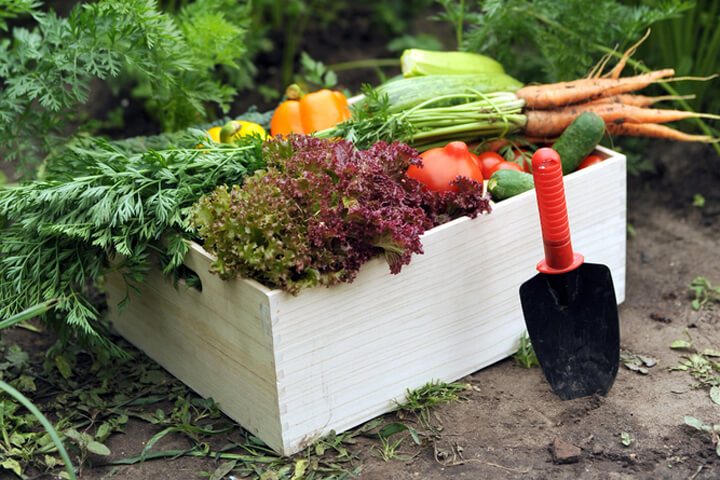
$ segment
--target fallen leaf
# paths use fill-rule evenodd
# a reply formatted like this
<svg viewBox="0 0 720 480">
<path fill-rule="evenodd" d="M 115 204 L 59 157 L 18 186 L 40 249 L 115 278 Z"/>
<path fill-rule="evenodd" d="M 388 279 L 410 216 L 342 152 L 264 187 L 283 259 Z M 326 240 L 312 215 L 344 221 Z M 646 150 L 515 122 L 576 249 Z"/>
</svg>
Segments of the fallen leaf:
<svg viewBox="0 0 720 480">
<path fill-rule="evenodd" d="M 221 480 L 235 468 L 237 460 L 230 460 L 222 463 L 218 466 L 211 476 L 209 480 Z"/>
<path fill-rule="evenodd" d="M 714 403 L 720 405 L 720 387 L 718 386 L 713 386 L 710 390 L 709 395 L 710 393 L 710 397 Z"/>
<path fill-rule="evenodd" d="M 677 341 L 672 342 L 670 346 L 671 349 L 693 349 L 692 343 L 686 340 L 675 340 Z"/>
<path fill-rule="evenodd" d="M 97 455 L 106 456 L 112 454 L 109 448 L 103 444 L 94 440 L 92 440 L 87 443 L 87 447 L 88 451 Z"/>
</svg>

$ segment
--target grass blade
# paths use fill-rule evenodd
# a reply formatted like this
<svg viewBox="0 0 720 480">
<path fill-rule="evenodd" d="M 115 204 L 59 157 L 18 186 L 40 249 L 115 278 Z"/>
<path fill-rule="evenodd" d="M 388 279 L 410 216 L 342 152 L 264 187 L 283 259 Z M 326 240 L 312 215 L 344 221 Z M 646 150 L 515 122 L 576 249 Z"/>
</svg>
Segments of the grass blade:
<svg viewBox="0 0 720 480">
<path fill-rule="evenodd" d="M 14 315 L 4 320 L 0 321 L 0 330 L 10 327 L 18 323 L 31 319 L 44 313 L 54 307 L 57 302 L 56 298 L 30 307 L 25 310 Z"/>
</svg>

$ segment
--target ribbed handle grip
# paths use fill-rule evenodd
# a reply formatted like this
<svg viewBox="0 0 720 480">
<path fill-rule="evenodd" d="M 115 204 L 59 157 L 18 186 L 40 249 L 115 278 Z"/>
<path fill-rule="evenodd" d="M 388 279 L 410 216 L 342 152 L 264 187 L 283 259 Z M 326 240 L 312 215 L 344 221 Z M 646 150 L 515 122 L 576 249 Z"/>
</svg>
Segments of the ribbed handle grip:
<svg viewBox="0 0 720 480">
<path fill-rule="evenodd" d="M 557 152 L 550 148 L 539 148 L 532 157 L 533 174 L 545 252 L 545 259 L 538 264 L 538 270 L 545 273 L 563 273 L 577 268 L 584 260 L 582 255 L 574 254 L 572 247 L 567 212 L 561 161 Z"/>
</svg>

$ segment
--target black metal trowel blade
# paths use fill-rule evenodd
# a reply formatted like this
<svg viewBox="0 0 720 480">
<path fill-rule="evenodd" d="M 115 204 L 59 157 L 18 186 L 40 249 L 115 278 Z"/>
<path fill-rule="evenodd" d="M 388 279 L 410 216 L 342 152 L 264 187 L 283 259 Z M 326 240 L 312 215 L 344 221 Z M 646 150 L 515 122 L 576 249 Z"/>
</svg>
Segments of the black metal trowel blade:
<svg viewBox="0 0 720 480">
<path fill-rule="evenodd" d="M 539 273 L 523 284 L 520 289 L 521 302 L 528 333 L 544 375 L 554 391 L 563 399 L 571 399 L 598 393 L 605 396 L 614 382 L 619 364 L 620 349 L 618 309 L 610 270 L 605 265 L 584 263 L 574 270 L 557 274 Z"/>
</svg>

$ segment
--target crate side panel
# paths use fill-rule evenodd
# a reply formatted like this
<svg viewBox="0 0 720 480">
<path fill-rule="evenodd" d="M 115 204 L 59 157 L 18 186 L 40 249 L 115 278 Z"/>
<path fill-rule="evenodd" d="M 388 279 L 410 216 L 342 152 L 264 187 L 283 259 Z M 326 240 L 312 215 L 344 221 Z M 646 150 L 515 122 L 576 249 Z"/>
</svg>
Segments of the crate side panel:
<svg viewBox="0 0 720 480">
<path fill-rule="evenodd" d="M 402 398 L 408 388 L 417 388 L 432 380 L 453 381 L 512 354 L 525 328 L 519 303 L 518 286 L 536 273 L 535 266 L 543 254 L 534 190 L 497 204 L 492 214 L 475 219 L 460 219 L 437 228 L 423 236 L 424 255 L 416 256 L 399 275 L 389 275 L 387 265 L 377 259 L 365 266 L 352 284 L 308 291 L 296 298 L 281 294 L 273 318 L 280 403 L 285 443 L 292 452 L 332 429 L 342 431 L 392 408 L 392 399 Z M 617 156 L 581 174 L 565 177 L 573 245 L 592 262 L 608 264 L 613 274 L 618 300 L 624 299 L 625 223 L 625 183 L 615 177 L 624 175 L 625 159 Z"/>
<path fill-rule="evenodd" d="M 213 398 L 224 412 L 275 449 L 282 452 L 283 447 L 280 428 L 273 348 L 267 315 L 270 309 L 267 295 L 242 284 L 234 285 L 202 274 L 203 292 L 181 285 L 176 287 L 155 269 L 143 283 L 141 295 L 132 295 L 129 307 L 118 314 L 116 304 L 126 293 L 120 277 L 113 274 L 105 280 L 113 324 L 120 334 L 200 395 Z"/>
</svg>

